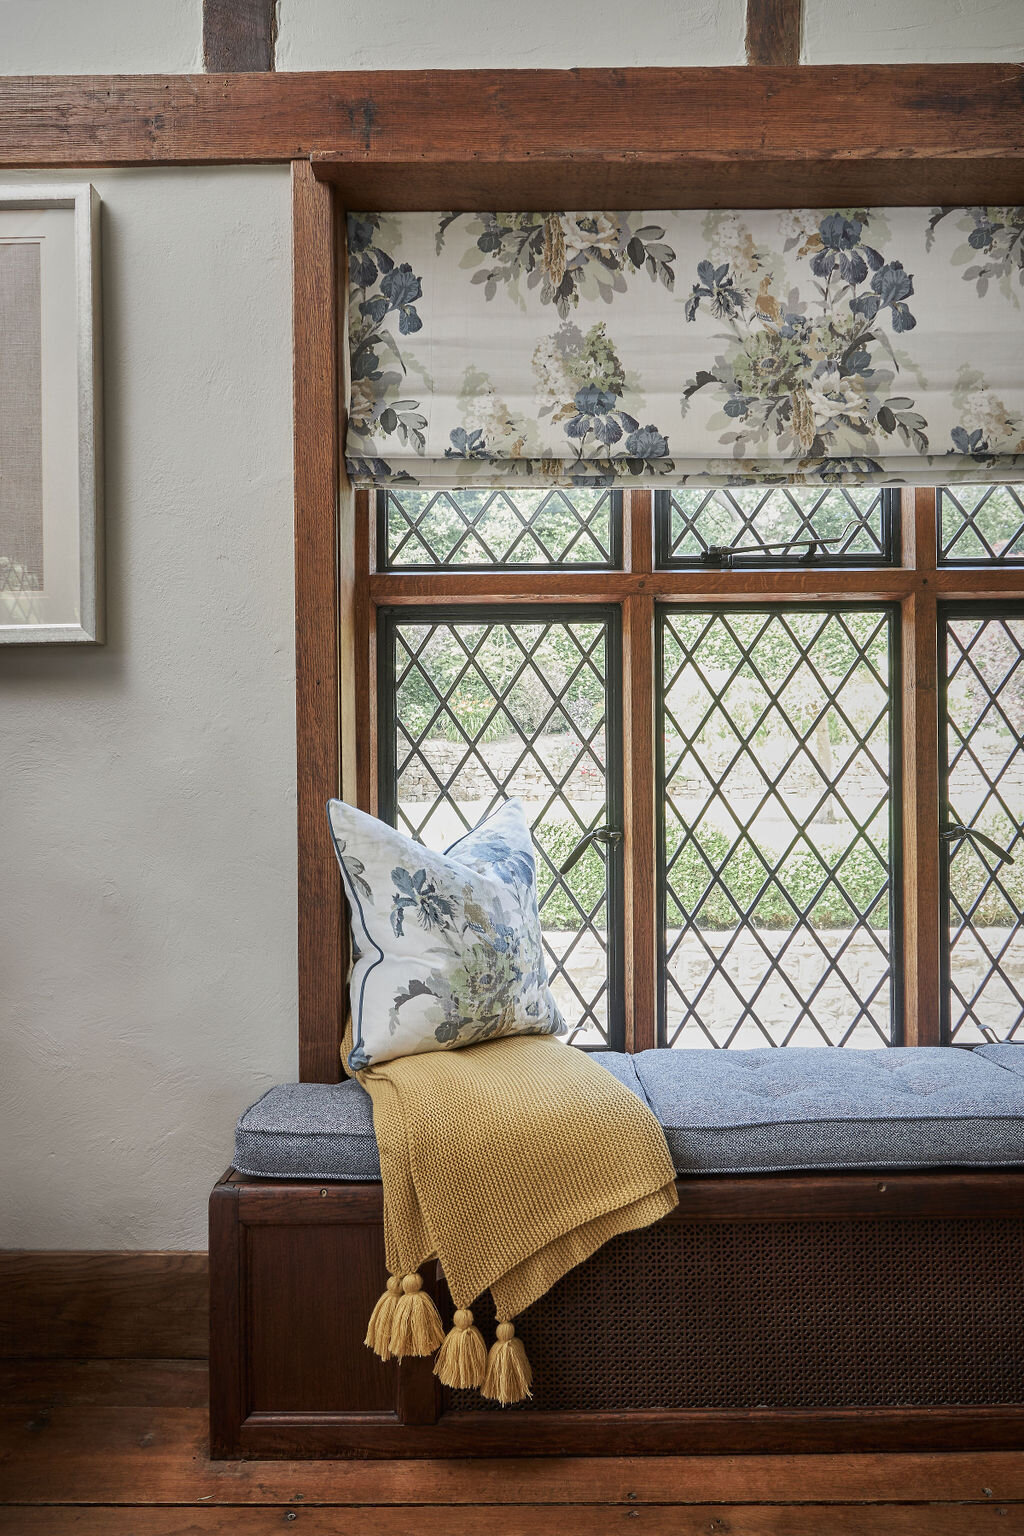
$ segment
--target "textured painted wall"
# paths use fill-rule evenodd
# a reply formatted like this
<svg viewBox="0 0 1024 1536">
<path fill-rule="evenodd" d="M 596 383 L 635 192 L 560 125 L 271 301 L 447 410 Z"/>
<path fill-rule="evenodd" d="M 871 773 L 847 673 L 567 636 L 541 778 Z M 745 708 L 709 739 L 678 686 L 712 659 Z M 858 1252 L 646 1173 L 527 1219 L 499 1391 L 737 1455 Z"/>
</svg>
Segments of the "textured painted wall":
<svg viewBox="0 0 1024 1536">
<path fill-rule="evenodd" d="M 805 0 L 803 62 L 816 64 L 946 62 L 996 62 L 1002 60 L 1024 60 L 1024 0 L 913 0 L 902 4 L 889 0 Z"/>
<path fill-rule="evenodd" d="M 55 74 L 187 72 L 201 69 L 202 0 L 0 0 L 0 74 L 51 73 Z"/>
<path fill-rule="evenodd" d="M 0 1016 L 0 1247 L 205 1247 L 205 1196 L 230 1159 L 233 1119 L 265 1086 L 296 1075 L 293 576 L 291 540 L 289 177 L 279 168 L 92 173 L 103 200 L 109 640 L 102 648 L 0 647 Z"/>
<path fill-rule="evenodd" d="M 742 64 L 746 0 L 648 0 L 624 9 L 619 0 L 596 0 L 551 6 L 546 0 L 448 0 L 442 5 L 415 0 L 392 0 L 382 9 L 358 0 L 280 0 L 277 67 L 284 70 L 533 67 Z"/>
</svg>

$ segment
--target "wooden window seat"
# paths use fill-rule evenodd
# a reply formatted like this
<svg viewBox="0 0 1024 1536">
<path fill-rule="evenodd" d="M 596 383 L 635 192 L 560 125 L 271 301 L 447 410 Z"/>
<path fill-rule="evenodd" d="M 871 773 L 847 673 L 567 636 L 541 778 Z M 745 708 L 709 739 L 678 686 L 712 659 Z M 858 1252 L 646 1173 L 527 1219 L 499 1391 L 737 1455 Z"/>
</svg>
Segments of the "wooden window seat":
<svg viewBox="0 0 1024 1536">
<path fill-rule="evenodd" d="M 228 1171 L 211 1199 L 211 1438 L 214 1457 L 577 1455 L 1012 1448 L 1024 1432 L 1024 1174 L 1021 1144 L 1024 1084 L 1014 1045 L 977 1050 L 652 1052 L 607 1063 L 648 1097 L 662 1120 L 680 1176 L 678 1209 L 658 1226 L 615 1239 L 516 1321 L 536 1372 L 532 1401 L 508 1410 L 439 1386 L 427 1359 L 382 1365 L 362 1344 L 367 1319 L 385 1281 L 381 1188 L 368 1157 L 365 1095 L 356 1083 L 272 1089 L 240 1122 L 236 1160 L 264 1176 Z M 761 1163 L 823 1156 L 805 1137 L 824 1126 L 836 1162 L 861 1163 L 872 1156 L 871 1113 L 877 1166 L 739 1173 L 759 1124 Z M 296 1154 L 296 1120 L 306 1102 L 318 1152 Z M 453 1305 L 435 1264 L 424 1277 L 448 1323 Z M 330 1146 L 332 1115 L 351 1162 Z M 475 1310 L 485 1332 L 494 1323 L 483 1300 Z M 714 1118 L 727 1139 L 708 1142 L 708 1121 Z M 950 1168 L 950 1160 L 1003 1165 Z"/>
</svg>

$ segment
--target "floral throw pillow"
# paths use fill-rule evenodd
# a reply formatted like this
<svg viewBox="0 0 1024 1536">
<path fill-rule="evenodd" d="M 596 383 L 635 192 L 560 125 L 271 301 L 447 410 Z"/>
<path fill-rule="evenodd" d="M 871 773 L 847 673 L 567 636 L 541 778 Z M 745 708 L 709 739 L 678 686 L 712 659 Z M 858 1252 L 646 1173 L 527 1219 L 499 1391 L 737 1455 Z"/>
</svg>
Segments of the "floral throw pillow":
<svg viewBox="0 0 1024 1536">
<path fill-rule="evenodd" d="M 347 1062 L 352 1071 L 404 1055 L 454 1048 L 513 1034 L 562 1034 L 566 1028 L 548 986 L 537 905 L 535 856 L 522 803 L 512 799 L 442 853 L 430 851 L 392 827 L 338 800 L 328 804 L 330 827 L 350 907 L 356 959 L 350 980 L 354 1043 Z"/>
</svg>

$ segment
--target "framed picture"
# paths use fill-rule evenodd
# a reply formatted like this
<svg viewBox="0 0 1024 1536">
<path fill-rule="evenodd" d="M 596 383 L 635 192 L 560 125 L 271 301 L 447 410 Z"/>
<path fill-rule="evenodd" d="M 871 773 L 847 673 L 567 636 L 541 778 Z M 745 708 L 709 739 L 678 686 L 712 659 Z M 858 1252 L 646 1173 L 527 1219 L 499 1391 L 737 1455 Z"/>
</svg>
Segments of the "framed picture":
<svg viewBox="0 0 1024 1536">
<path fill-rule="evenodd" d="M 102 569 L 102 476 L 99 233 L 99 197 L 89 184 L 39 187 L 0 187 L 0 643 L 100 642 L 103 638 Z"/>
</svg>

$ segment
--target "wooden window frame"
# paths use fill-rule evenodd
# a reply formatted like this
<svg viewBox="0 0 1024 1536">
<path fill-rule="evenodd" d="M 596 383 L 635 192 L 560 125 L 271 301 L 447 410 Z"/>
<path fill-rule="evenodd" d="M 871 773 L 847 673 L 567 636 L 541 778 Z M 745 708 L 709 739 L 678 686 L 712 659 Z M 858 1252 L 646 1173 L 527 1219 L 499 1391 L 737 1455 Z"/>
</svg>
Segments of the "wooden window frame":
<svg viewBox="0 0 1024 1536">
<path fill-rule="evenodd" d="M 340 293 L 344 282 L 341 207 L 385 210 L 633 206 L 690 208 L 1024 203 L 1024 73 L 1006 63 L 821 66 L 766 63 L 796 57 L 797 32 L 791 0 L 758 0 L 749 37 L 751 67 L 275 73 L 271 71 L 183 75 L 0 77 L 0 168 L 291 163 L 293 192 L 294 385 L 297 713 L 299 1042 L 302 1079 L 337 1081 L 347 962 L 341 882 L 323 827 L 324 801 L 340 791 L 355 799 L 372 768 L 372 734 L 360 745 L 356 721 L 372 718 L 366 695 L 373 672 L 356 655 L 355 634 L 366 634 L 374 596 L 366 540 L 342 466 Z M 925 765 L 935 740 L 936 598 L 1023 595 L 1019 573 L 928 571 L 919 520 L 935 508 L 928 492 L 916 500 L 903 570 L 876 573 L 866 595 L 900 600 L 910 722 L 905 761 L 906 868 L 918 877 L 908 895 L 907 1040 L 934 1038 L 938 914 L 929 841 L 938 790 Z M 713 578 L 700 590 L 678 577 L 642 571 L 636 559 L 620 578 L 626 654 L 640 671 L 650 642 L 649 607 L 657 595 L 714 596 Z M 650 753 L 651 702 L 634 688 L 626 719 L 627 740 L 636 754 Z M 630 806 L 632 846 L 651 846 L 649 806 Z M 649 936 L 634 926 L 633 965 L 650 971 Z M 767 572 L 757 592 L 784 594 Z"/>
<path fill-rule="evenodd" d="M 459 72 L 423 76 L 411 92 L 407 75 L 279 77 L 235 77 L 230 121 L 221 114 L 228 92 L 185 99 L 168 83 L 161 122 L 140 134 L 138 101 L 130 91 L 112 92 L 84 153 L 113 162 L 102 141 L 146 159 L 242 158 L 224 148 L 243 134 L 251 158 L 293 158 L 299 1010 L 300 1074 L 303 1080 L 338 1081 L 346 1004 L 347 928 L 340 878 L 324 827 L 324 801 L 337 793 L 368 807 L 374 803 L 375 613 L 380 603 L 514 600 L 522 595 L 622 603 L 625 751 L 635 764 L 653 763 L 653 606 L 659 598 L 700 602 L 732 596 L 784 601 L 838 599 L 900 603 L 903 697 L 904 1043 L 938 1044 L 940 951 L 937 741 L 937 600 L 944 598 L 1024 598 L 1024 571 L 935 568 L 935 491 L 903 493 L 902 566 L 861 570 L 654 571 L 651 555 L 651 494 L 640 490 L 627 498 L 624 570 L 612 573 L 466 573 L 455 592 L 448 573 L 374 571 L 375 518 L 343 477 L 343 208 L 543 207 L 624 199 L 656 206 L 813 206 L 824 199 L 870 204 L 1024 200 L 1024 140 L 1018 131 L 1024 78 L 997 66 L 801 68 L 755 70 Z M 635 776 L 650 788 L 626 799 L 626 1046 L 635 1051 L 656 1043 L 654 772 Z M 807 159 L 822 101 L 828 99 L 833 149 L 827 159 Z M 68 153 L 66 129 L 57 143 L 45 123 L 35 136 L 43 164 Z M 0 112 L 25 106 L 25 82 L 0 82 Z M 202 140 L 197 118 L 214 134 Z"/>
<path fill-rule="evenodd" d="M 338 1080 L 345 1006 L 346 926 L 340 880 L 324 827 L 324 799 L 339 792 L 372 813 L 376 808 L 376 613 L 381 606 L 534 602 L 617 602 L 622 612 L 625 842 L 625 1049 L 636 1052 L 657 1045 L 656 818 L 654 760 L 654 626 L 657 601 L 704 603 L 732 598 L 784 603 L 851 601 L 899 603 L 901 617 L 903 860 L 902 972 L 904 1044 L 940 1044 L 940 877 L 938 749 L 938 601 L 950 599 L 1024 598 L 1024 570 L 936 567 L 936 496 L 933 488 L 901 492 L 900 564 L 889 567 L 695 570 L 654 569 L 653 496 L 648 488 L 625 491 L 622 570 L 614 571 L 376 571 L 373 493 L 346 485 L 341 450 L 343 419 L 339 396 L 343 233 L 332 189 L 301 162 L 294 168 L 296 389 L 295 400 L 297 688 L 299 772 L 300 1071 L 304 1079 Z"/>
</svg>

